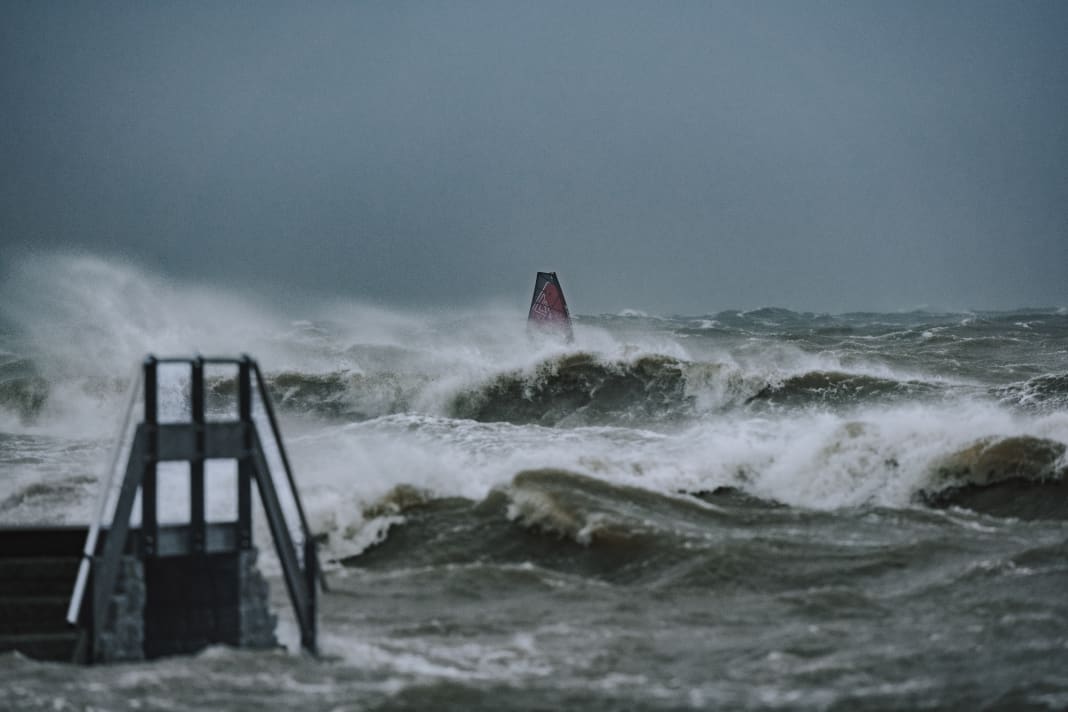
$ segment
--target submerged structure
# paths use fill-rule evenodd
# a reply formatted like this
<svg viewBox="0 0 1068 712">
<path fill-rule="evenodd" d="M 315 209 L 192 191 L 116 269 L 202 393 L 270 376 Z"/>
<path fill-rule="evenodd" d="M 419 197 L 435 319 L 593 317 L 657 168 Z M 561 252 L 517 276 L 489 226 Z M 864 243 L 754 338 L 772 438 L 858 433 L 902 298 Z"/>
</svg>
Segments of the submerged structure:
<svg viewBox="0 0 1068 712">
<path fill-rule="evenodd" d="M 250 358 L 149 358 L 142 365 L 143 418 L 126 438 L 137 399 L 135 389 L 112 464 L 105 478 L 96 516 L 88 528 L 4 530 L 0 534 L 5 553 L 0 559 L 0 570 L 7 574 L 0 592 L 0 650 L 15 649 L 40 658 L 86 663 L 148 659 L 196 651 L 212 643 L 257 648 L 277 646 L 274 615 L 270 613 L 267 583 L 259 572 L 252 532 L 253 489 L 258 491 L 305 650 L 316 653 L 316 586 L 321 583 L 315 541 L 308 526 L 259 365 Z M 161 523 L 158 467 L 166 462 L 187 466 L 189 503 L 186 521 Z M 158 369 L 162 363 L 188 369 L 188 418 L 164 421 L 160 418 Z M 206 418 L 204 365 L 234 369 L 236 417 Z M 235 502 L 236 513 L 222 521 L 207 521 L 208 492 Z M 206 477 L 206 461 L 236 461 L 235 478 Z M 61 591 L 73 587 L 64 621 Z M 79 562 L 74 544 L 85 541 Z M 124 458 L 126 465 L 121 476 L 117 468 Z M 254 419 L 254 401 L 260 406 Z M 133 521 L 139 503 L 139 521 Z"/>
<path fill-rule="evenodd" d="M 528 316 L 528 326 L 542 330 L 562 335 L 569 343 L 573 338 L 571 318 L 561 285 L 555 272 L 538 272 Z"/>
</svg>

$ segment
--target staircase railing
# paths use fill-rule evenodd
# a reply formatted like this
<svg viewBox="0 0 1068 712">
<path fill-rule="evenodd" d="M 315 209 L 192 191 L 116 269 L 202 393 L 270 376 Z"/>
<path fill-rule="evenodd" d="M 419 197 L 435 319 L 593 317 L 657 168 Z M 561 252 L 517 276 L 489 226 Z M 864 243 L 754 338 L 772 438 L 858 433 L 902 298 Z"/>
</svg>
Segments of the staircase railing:
<svg viewBox="0 0 1068 712">
<path fill-rule="evenodd" d="M 256 361 L 251 361 L 251 365 L 256 378 L 258 393 L 270 426 L 273 440 L 278 450 L 279 457 L 284 469 L 290 494 L 298 514 L 302 538 L 306 547 L 308 542 L 314 540 L 314 536 L 310 529 L 302 503 L 297 493 L 297 489 L 293 473 L 287 453 L 284 446 L 271 398 L 266 387 L 266 381 Z M 322 591 L 328 591 L 327 581 L 319 568 L 315 577 Z"/>
<path fill-rule="evenodd" d="M 76 579 L 75 586 L 67 612 L 66 619 L 69 624 L 76 625 L 82 613 L 85 592 L 88 585 L 93 558 L 96 554 L 99 538 L 108 507 L 113 498 L 116 477 L 121 456 L 126 444 L 132 417 L 143 383 L 140 368 L 130 382 L 126 405 L 103 485 L 100 491 L 94 517 L 90 525 Z M 79 638 L 74 655 L 75 661 L 88 659 L 88 638 L 83 627 L 83 634 Z M 139 439 L 135 436 L 131 442 L 136 443 Z"/>
<path fill-rule="evenodd" d="M 190 466 L 189 549 L 195 553 L 205 552 L 207 541 L 204 465 L 206 459 L 234 459 L 238 463 L 236 548 L 249 549 L 252 545 L 252 510 L 251 481 L 255 481 L 300 631 L 302 648 L 316 653 L 316 584 L 325 585 L 318 562 L 316 541 L 307 522 L 264 378 L 257 363 L 246 355 L 239 358 L 218 357 L 168 358 L 146 357 L 143 366 L 144 417 L 134 433 L 124 475 L 102 548 L 98 545 L 113 487 L 121 445 L 117 451 L 104 486 L 96 519 L 92 522 L 67 616 L 69 622 L 94 633 L 107 626 L 108 606 L 117 582 L 120 563 L 127 542 L 136 494 L 141 491 L 140 557 L 159 557 L 159 525 L 157 509 L 157 463 L 167 461 L 187 461 Z M 159 423 L 158 366 L 162 364 L 187 364 L 190 368 L 191 416 L 189 422 Z M 208 364 L 237 366 L 238 420 L 208 421 L 205 417 L 204 366 Z M 284 484 L 298 514 L 303 556 L 299 556 L 253 414 L 252 374 L 256 377 L 257 391 L 286 476 Z M 135 388 L 122 433 L 126 434 L 136 396 Z M 85 607 L 85 595 L 92 574 L 92 597 Z M 80 645 L 85 656 L 86 642 Z"/>
</svg>

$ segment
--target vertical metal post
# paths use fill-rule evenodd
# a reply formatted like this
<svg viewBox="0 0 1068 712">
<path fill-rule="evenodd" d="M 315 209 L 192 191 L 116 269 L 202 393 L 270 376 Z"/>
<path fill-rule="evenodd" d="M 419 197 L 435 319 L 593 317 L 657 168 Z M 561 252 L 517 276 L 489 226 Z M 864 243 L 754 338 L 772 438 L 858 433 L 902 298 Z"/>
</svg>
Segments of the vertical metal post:
<svg viewBox="0 0 1068 712">
<path fill-rule="evenodd" d="M 203 553 L 205 549 L 206 534 L 205 476 L 205 404 L 204 381 L 204 359 L 199 356 L 191 362 L 191 412 L 195 439 L 194 456 L 190 462 L 190 522 L 191 550 L 195 553 Z"/>
<path fill-rule="evenodd" d="M 146 446 L 141 494 L 142 498 L 142 544 L 146 556 L 154 556 L 157 549 L 158 534 L 157 489 L 157 466 L 159 450 L 158 411 L 158 364 L 155 356 L 147 356 L 144 362 L 144 419 L 146 438 Z"/>
<path fill-rule="evenodd" d="M 304 545 L 304 566 L 305 584 L 308 596 L 307 626 L 302 631 L 302 647 L 313 654 L 317 654 L 317 580 L 319 576 L 317 569 L 317 563 L 316 540 L 308 533 L 305 538 Z"/>
<path fill-rule="evenodd" d="M 251 485 L 253 462 L 252 458 L 253 440 L 251 369 L 251 359 L 245 354 L 238 365 L 239 419 L 244 427 L 243 444 L 243 455 L 238 461 L 238 544 L 243 551 L 252 548 L 252 508 Z"/>
</svg>

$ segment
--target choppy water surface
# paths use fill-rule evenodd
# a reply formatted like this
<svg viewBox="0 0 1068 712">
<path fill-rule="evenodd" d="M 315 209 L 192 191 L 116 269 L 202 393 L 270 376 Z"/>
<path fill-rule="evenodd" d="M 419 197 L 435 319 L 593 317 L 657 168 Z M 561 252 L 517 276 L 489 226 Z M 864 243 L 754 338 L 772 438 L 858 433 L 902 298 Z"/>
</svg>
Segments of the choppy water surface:
<svg viewBox="0 0 1068 712">
<path fill-rule="evenodd" d="M 572 345 L 529 338 L 521 310 L 487 309 L 460 314 L 393 312 L 340 303 L 293 320 L 258 309 L 234 295 L 161 282 L 142 273 L 80 257 L 24 266 L 25 281 L 5 283 L 0 354 L 0 522 L 87 522 L 134 367 L 144 353 L 251 352 L 267 370 L 314 530 L 324 532 L 332 592 L 321 601 L 322 661 L 284 652 L 207 651 L 197 657 L 87 669 L 0 657 L 1 705 L 16 709 L 715 709 L 1063 709 L 1068 707 L 1068 458 L 1068 309 L 1052 308 L 993 313 L 804 314 L 781 309 L 666 317 L 580 316 Z M 214 410 L 226 409 L 234 385 L 228 374 L 209 374 Z M 170 376 L 164 409 L 187 406 L 181 373 Z M 280 581 L 274 580 L 283 637 L 293 637 Z M 165 328 L 145 314 L 168 313 Z"/>
</svg>

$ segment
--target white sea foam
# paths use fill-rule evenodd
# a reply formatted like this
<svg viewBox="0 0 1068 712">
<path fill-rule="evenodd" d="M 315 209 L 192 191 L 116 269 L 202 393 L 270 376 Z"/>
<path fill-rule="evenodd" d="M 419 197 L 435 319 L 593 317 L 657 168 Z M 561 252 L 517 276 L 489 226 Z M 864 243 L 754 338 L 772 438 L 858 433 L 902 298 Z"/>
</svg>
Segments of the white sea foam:
<svg viewBox="0 0 1068 712">
<path fill-rule="evenodd" d="M 338 300 L 303 307 L 295 314 L 256 301 L 251 295 L 167 279 L 135 266 L 89 256 L 53 255 L 28 258 L 6 278 L 0 290 L 2 317 L 18 330 L 21 353 L 31 358 L 48 381 L 51 392 L 42 419 L 48 432 L 100 437 L 109 413 L 122 408 L 123 384 L 146 354 L 171 355 L 251 353 L 268 372 L 418 375 L 423 378 L 411 406 L 417 413 L 444 414 L 453 395 L 508 370 L 526 371 L 565 352 L 586 351 L 607 363 L 632 361 L 646 355 L 663 355 L 694 365 L 689 393 L 713 408 L 740 379 L 753 387 L 812 371 L 845 371 L 884 378 L 931 378 L 921 373 L 903 373 L 875 360 L 870 362 L 826 351 L 813 353 L 788 342 L 757 340 L 726 347 L 681 340 L 660 329 L 629 329 L 616 333 L 599 326 L 578 323 L 573 345 L 529 339 L 522 315 L 494 304 L 469 311 L 404 311 Z M 723 364 L 722 377 L 699 373 L 705 364 Z"/>
<path fill-rule="evenodd" d="M 36 423 L 5 423 L 5 430 L 109 443 L 124 405 L 124 385 L 145 354 L 252 353 L 268 373 L 394 375 L 414 392 L 403 411 L 359 422 L 324 422 L 314 414 L 283 413 L 284 429 L 313 524 L 341 533 L 347 549 L 360 548 L 382 536 L 380 530 L 364 530 L 363 509 L 397 485 L 408 484 L 442 495 L 482 499 L 493 487 L 506 486 L 521 469 L 555 467 L 664 492 L 738 486 L 759 495 L 804 507 L 904 506 L 930 477 L 931 463 L 986 436 L 1031 435 L 1068 443 L 1068 414 L 1025 415 L 990 402 L 969 400 L 765 414 L 735 407 L 762 387 L 804 373 L 838 371 L 887 379 L 953 383 L 945 373 L 926 374 L 829 350 L 807 350 L 790 341 L 770 339 L 681 339 L 666 329 L 577 323 L 574 345 L 529 339 L 522 314 L 497 305 L 463 312 L 392 310 L 343 301 L 303 306 L 301 313 L 285 314 L 257 303 L 248 295 L 165 279 L 137 267 L 85 256 L 54 256 L 29 258 L 0 287 L 4 321 L 18 329 L 18 341 L 2 348 L 33 359 L 51 386 L 49 401 Z M 554 428 L 450 419 L 449 402 L 460 391 L 479 387 L 507 371 L 534 374 L 540 365 L 577 350 L 608 364 L 633 362 L 646 354 L 668 356 L 684 364 L 686 396 L 693 397 L 697 416 L 671 430 L 649 431 L 634 427 Z M 176 417 L 186 407 L 182 374 L 162 375 L 164 417 Z M 93 470 L 84 462 L 71 462 L 72 470 Z"/>
<path fill-rule="evenodd" d="M 164 278 L 131 264 L 84 255 L 48 255 L 27 258 L 6 276 L 0 290 L 0 316 L 17 330 L 18 353 L 31 358 L 53 389 L 44 414 L 50 432 L 97 437 L 105 434 L 98 428 L 109 412 L 120 409 L 124 380 L 146 355 L 254 355 L 268 372 L 292 371 L 307 374 L 342 372 L 358 373 L 396 369 L 399 352 L 410 368 L 433 379 L 416 405 L 424 411 L 441 412 L 444 402 L 456 389 L 505 370 L 527 368 L 568 350 L 588 350 L 611 360 L 661 353 L 685 359 L 690 355 L 673 340 L 650 334 L 621 341 L 599 327 L 577 326 L 573 346 L 528 338 L 522 315 L 493 304 L 468 311 L 423 311 L 390 310 L 354 302 L 331 301 L 303 306 L 298 314 L 282 312 L 277 306 L 257 302 L 253 295 Z"/>
<path fill-rule="evenodd" d="M 959 405 L 938 408 L 913 406 L 873 410 L 847 418 L 829 413 L 793 418 L 718 418 L 675 433 L 659 433 L 623 428 L 581 428 L 564 430 L 503 424 L 487 424 L 421 416 L 394 416 L 308 435 L 292 442 L 292 450 L 312 502 L 330 503 L 325 509 L 310 506 L 318 522 L 334 532 L 350 532 L 337 540 L 337 555 L 348 555 L 365 546 L 370 537 L 362 533 L 364 508 L 399 484 L 410 484 L 438 495 L 482 499 L 494 487 L 507 486 L 520 470 L 547 467 L 567 469 L 617 483 L 666 492 L 710 490 L 722 485 L 740 487 L 759 496 L 797 506 L 819 509 L 870 506 L 910 506 L 917 492 L 931 481 L 933 465 L 941 458 L 968 447 L 980 437 L 1026 435 L 1068 442 L 1068 414 L 1017 416 L 990 405 Z"/>
</svg>

